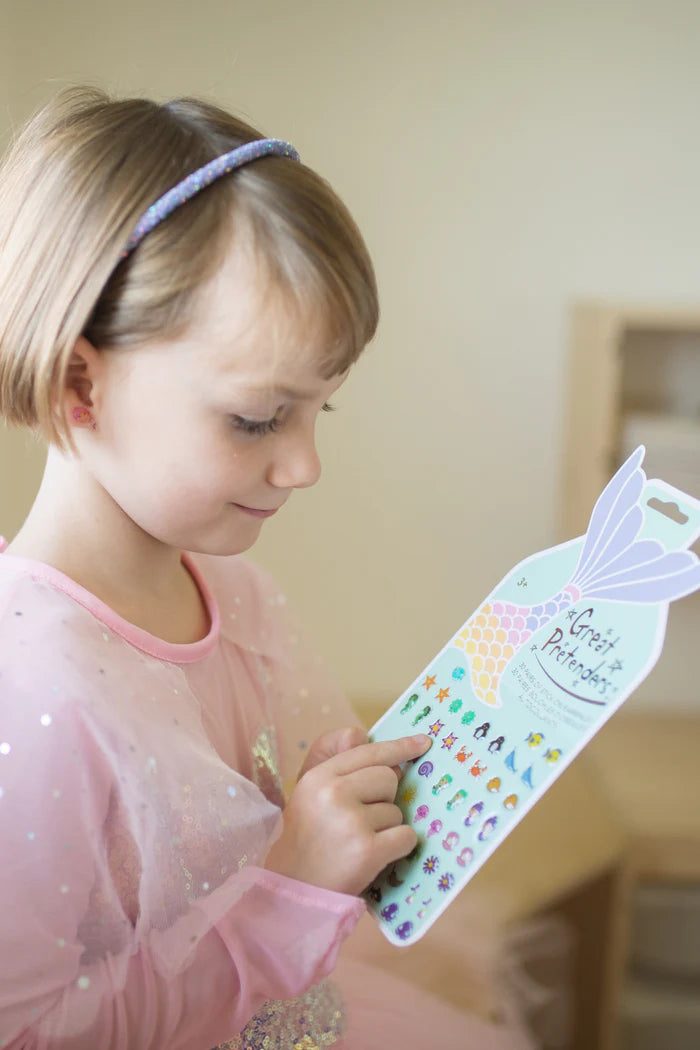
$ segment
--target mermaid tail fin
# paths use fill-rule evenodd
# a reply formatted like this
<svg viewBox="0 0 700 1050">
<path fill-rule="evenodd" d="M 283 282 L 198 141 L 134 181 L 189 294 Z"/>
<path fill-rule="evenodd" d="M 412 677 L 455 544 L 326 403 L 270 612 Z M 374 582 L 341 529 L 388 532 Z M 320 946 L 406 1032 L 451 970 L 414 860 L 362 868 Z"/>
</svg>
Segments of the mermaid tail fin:
<svg viewBox="0 0 700 1050">
<path fill-rule="evenodd" d="M 644 449 L 641 445 L 620 468 L 608 483 L 596 502 L 593 510 L 577 567 L 571 582 L 578 587 L 578 580 L 583 581 L 594 569 L 599 570 L 623 553 L 635 540 L 643 523 L 643 515 L 638 501 L 647 477 L 640 465 L 644 455 Z"/>
<path fill-rule="evenodd" d="M 659 541 L 637 539 L 645 519 L 640 502 L 646 476 L 640 465 L 644 455 L 644 446 L 639 446 L 612 478 L 595 504 L 577 567 L 571 582 L 584 597 L 651 603 L 674 600 L 695 590 L 700 582 L 700 565 L 695 554 L 689 551 L 667 552 Z"/>
<path fill-rule="evenodd" d="M 648 566 L 612 576 L 590 589 L 586 588 L 586 596 L 610 600 L 633 601 L 646 603 L 669 602 L 689 594 L 700 587 L 700 562 L 692 551 L 666 553 Z"/>
<path fill-rule="evenodd" d="M 641 467 L 645 449 L 641 445 L 617 471 L 596 502 L 574 574 L 567 586 L 549 600 L 532 607 L 518 606 L 497 600 L 488 600 L 470 619 L 456 639 L 456 645 L 465 651 L 471 674 L 472 689 L 476 697 L 488 707 L 501 707 L 500 683 L 516 653 L 545 624 L 580 597 L 649 603 L 668 602 L 692 592 L 700 586 L 700 562 L 692 551 L 668 551 L 657 539 L 638 539 L 645 520 L 641 499 L 647 477 Z"/>
</svg>

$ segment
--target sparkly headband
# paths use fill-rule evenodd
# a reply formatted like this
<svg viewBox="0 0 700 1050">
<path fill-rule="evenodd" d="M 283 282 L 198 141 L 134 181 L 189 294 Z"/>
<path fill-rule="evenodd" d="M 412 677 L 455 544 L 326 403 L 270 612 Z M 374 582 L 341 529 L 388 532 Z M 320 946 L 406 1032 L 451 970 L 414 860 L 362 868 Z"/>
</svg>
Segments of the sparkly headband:
<svg viewBox="0 0 700 1050">
<path fill-rule="evenodd" d="M 148 208 L 139 220 L 122 253 L 122 259 L 126 258 L 130 253 L 150 231 L 172 212 L 220 177 L 245 164 L 266 155 L 277 154 L 286 156 L 296 161 L 300 160 L 298 153 L 288 142 L 276 139 L 259 139 L 248 142 L 212 160 L 188 176 L 167 192 Z"/>
</svg>

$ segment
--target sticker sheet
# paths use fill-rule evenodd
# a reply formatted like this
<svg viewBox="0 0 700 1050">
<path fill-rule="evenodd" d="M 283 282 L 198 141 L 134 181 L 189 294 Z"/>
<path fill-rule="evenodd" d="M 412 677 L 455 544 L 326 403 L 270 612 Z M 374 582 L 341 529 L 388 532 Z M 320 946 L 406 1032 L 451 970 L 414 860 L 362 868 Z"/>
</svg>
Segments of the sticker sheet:
<svg viewBox="0 0 700 1050">
<path fill-rule="evenodd" d="M 390 866 L 364 891 L 368 906 L 389 941 L 405 946 L 419 939 L 550 785 L 650 671 L 662 650 L 669 602 L 700 589 L 700 562 L 688 548 L 700 535 L 700 502 L 661 481 L 648 481 L 641 467 L 645 447 L 638 448 L 610 481 L 596 503 L 586 535 L 525 559 L 508 574 L 370 731 L 370 740 L 391 739 L 422 731 L 434 738 L 427 755 L 405 766 L 396 801 L 419 837 L 411 855 Z"/>
</svg>

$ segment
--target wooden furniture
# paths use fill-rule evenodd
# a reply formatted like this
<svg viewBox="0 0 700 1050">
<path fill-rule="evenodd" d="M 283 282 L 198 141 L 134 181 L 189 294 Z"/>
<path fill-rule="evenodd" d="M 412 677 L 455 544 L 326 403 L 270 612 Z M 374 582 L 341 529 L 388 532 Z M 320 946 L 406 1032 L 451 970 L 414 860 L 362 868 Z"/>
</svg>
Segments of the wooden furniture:
<svg viewBox="0 0 700 1050">
<path fill-rule="evenodd" d="M 700 486 L 700 305 L 694 309 L 625 304 L 579 303 L 572 310 L 570 363 L 564 413 L 565 453 L 562 462 L 561 540 L 572 538 L 585 530 L 593 503 L 623 458 L 625 424 L 640 417 L 642 424 L 637 430 L 644 440 L 644 418 L 648 419 L 651 442 L 664 424 L 678 431 L 681 427 L 686 446 L 682 462 L 672 463 L 669 454 L 664 455 L 664 480 L 680 487 L 689 480 L 688 459 L 692 460 L 694 484 Z M 646 470 L 650 459 L 658 463 L 662 450 L 652 448 L 647 440 Z M 700 497 L 700 487 L 687 486 L 690 494 Z"/>
<path fill-rule="evenodd" d="M 632 997 L 646 997 L 650 1004 L 656 995 L 670 990 L 679 998 L 680 1008 L 689 1010 L 693 1004 L 700 1012 L 700 972 L 688 963 L 671 967 L 661 958 L 666 936 L 659 941 L 658 966 L 636 977 L 634 953 L 635 925 L 642 917 L 635 897 L 637 889 L 654 886 L 662 887 L 668 902 L 678 895 L 677 916 L 688 906 L 683 898 L 685 889 L 693 886 L 696 900 L 700 894 L 700 717 L 677 717 L 660 715 L 632 716 L 621 712 L 599 734 L 589 747 L 588 764 L 623 835 L 623 848 L 616 864 L 611 892 L 609 920 L 601 956 L 604 975 L 600 1016 L 600 1050 L 616 1050 L 625 1046 L 624 1031 L 633 1023 Z M 663 1040 L 664 1050 L 677 1045 L 671 1032 Z M 696 1021 L 694 1046 L 700 1046 L 700 1020 Z M 687 921 L 693 922 L 693 910 L 688 910 Z"/>
</svg>

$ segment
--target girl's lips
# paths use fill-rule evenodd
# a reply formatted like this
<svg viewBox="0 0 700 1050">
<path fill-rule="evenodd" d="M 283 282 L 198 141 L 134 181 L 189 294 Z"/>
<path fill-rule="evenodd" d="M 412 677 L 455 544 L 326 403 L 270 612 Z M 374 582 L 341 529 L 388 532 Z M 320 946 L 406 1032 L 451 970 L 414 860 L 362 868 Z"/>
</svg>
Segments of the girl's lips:
<svg viewBox="0 0 700 1050">
<path fill-rule="evenodd" d="M 252 508 L 236 503 L 232 504 L 245 512 L 255 517 L 262 518 L 266 518 L 271 516 L 276 513 L 279 507 L 268 510 L 261 510 Z"/>
</svg>

